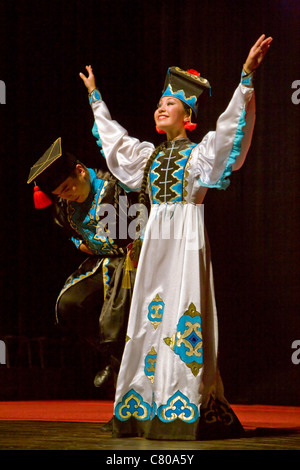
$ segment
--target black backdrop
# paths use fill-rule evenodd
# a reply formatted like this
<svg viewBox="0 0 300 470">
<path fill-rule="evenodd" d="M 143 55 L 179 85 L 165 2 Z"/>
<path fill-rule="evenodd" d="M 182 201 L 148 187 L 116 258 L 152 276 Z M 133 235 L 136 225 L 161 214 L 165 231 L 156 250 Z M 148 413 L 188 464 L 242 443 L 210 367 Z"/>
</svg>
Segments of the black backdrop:
<svg viewBox="0 0 300 470">
<path fill-rule="evenodd" d="M 1 15 L 0 42 L 0 78 L 6 84 L 6 103 L 1 106 L 1 293 L 0 335 L 51 336 L 53 331 L 55 299 L 67 275 L 72 272 L 83 258 L 52 223 L 48 211 L 34 211 L 32 201 L 32 188 L 26 184 L 29 168 L 59 135 L 64 144 L 90 166 L 99 166 L 98 149 L 91 134 L 93 121 L 85 89 L 78 75 L 87 64 L 92 64 L 98 84 L 114 118 L 126 127 L 130 135 L 157 143 L 161 140 L 154 130 L 153 112 L 161 91 L 167 67 L 171 65 L 197 69 L 212 83 L 212 95 L 200 112 L 198 127 L 192 137 L 196 141 L 215 125 L 216 119 L 226 106 L 239 80 L 241 68 L 249 49 L 262 32 L 274 37 L 273 45 L 256 77 L 257 119 L 253 142 L 244 167 L 233 175 L 228 191 L 209 191 L 205 203 L 205 217 L 211 243 L 220 329 L 220 368 L 230 400 L 251 403 L 299 404 L 299 382 L 300 366 L 292 362 L 292 342 L 300 338 L 299 317 L 299 205 L 300 187 L 299 140 L 300 106 L 292 102 L 292 83 L 299 78 L 300 4 L 298 0 L 230 1 L 98 0 L 0 0 Z M 6 383 L 3 378 L 0 389 L 5 390 Z"/>
</svg>

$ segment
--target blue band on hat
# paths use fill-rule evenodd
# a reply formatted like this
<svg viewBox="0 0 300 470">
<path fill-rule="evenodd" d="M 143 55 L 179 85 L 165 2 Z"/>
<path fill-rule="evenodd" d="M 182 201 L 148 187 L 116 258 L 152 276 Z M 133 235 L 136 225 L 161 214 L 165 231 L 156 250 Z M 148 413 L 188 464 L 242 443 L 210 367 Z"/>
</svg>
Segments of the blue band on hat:
<svg viewBox="0 0 300 470">
<path fill-rule="evenodd" d="M 162 97 L 169 96 L 175 97 L 186 104 L 192 109 L 196 116 L 197 116 L 198 109 L 197 102 L 197 96 L 194 95 L 187 98 L 183 89 L 175 91 L 173 91 L 171 85 L 169 84 L 166 89 L 162 95 Z"/>
</svg>

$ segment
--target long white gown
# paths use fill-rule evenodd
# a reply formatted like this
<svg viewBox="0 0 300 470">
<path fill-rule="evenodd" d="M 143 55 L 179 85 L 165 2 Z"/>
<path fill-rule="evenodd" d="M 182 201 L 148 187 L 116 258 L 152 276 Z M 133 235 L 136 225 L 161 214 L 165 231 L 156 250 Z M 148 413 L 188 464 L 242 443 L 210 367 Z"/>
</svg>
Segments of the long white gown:
<svg viewBox="0 0 300 470">
<path fill-rule="evenodd" d="M 240 435 L 244 431 L 225 398 L 217 363 L 218 347 L 218 327 L 210 252 L 204 225 L 203 201 L 208 187 L 225 188 L 231 171 L 238 169 L 242 166 L 251 142 L 255 119 L 255 105 L 254 90 L 240 83 L 224 113 L 218 119 L 215 131 L 209 132 L 198 145 L 192 144 L 187 138 L 168 143 L 152 163 L 149 180 L 149 191 L 151 206 L 138 266 L 128 325 L 127 338 L 118 378 L 114 408 L 113 435 L 117 437 L 142 436 L 153 439 L 193 440 Z M 146 162 L 154 150 L 153 144 L 129 137 L 125 129 L 112 119 L 102 97 L 91 104 L 109 169 L 122 183 L 133 189 L 140 187 Z"/>
</svg>

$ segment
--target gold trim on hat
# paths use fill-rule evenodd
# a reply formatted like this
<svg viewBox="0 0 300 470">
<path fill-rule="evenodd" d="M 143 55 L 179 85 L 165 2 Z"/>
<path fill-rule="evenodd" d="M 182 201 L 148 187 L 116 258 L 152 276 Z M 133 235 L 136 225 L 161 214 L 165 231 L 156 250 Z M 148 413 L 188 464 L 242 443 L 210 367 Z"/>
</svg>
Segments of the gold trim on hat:
<svg viewBox="0 0 300 470">
<path fill-rule="evenodd" d="M 36 167 L 37 167 L 36 172 L 28 179 L 27 184 L 31 183 L 34 179 L 48 167 L 58 158 L 62 155 L 61 141 L 61 137 L 59 137 L 50 147 L 45 153 L 41 159 L 32 166 L 31 170 L 32 170 Z M 46 160 L 45 160 L 44 164 L 40 165 L 39 162 L 44 156 L 44 155 L 49 152 L 49 154 Z M 58 153 L 53 156 L 52 155 L 52 154 L 58 142 L 59 148 L 59 149 Z"/>
<path fill-rule="evenodd" d="M 184 75 L 188 76 L 190 78 L 194 79 L 196 81 L 201 82 L 201 84 L 209 84 L 207 79 L 203 78 L 200 74 L 199 76 L 183 70 L 184 69 L 178 68 L 180 67 L 175 67 L 175 70 Z"/>
</svg>

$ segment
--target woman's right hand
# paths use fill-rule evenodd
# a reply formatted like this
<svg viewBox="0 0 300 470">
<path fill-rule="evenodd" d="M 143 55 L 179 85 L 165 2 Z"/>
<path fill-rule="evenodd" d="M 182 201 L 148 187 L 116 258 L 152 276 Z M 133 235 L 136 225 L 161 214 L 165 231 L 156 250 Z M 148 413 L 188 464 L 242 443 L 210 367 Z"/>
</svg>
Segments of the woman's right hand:
<svg viewBox="0 0 300 470">
<path fill-rule="evenodd" d="M 96 88 L 96 82 L 95 77 L 93 73 L 92 67 L 93 66 L 90 65 L 86 66 L 86 68 L 88 75 L 87 77 L 82 73 L 80 71 L 79 75 L 80 77 L 83 81 L 87 89 L 89 94 Z"/>
</svg>

